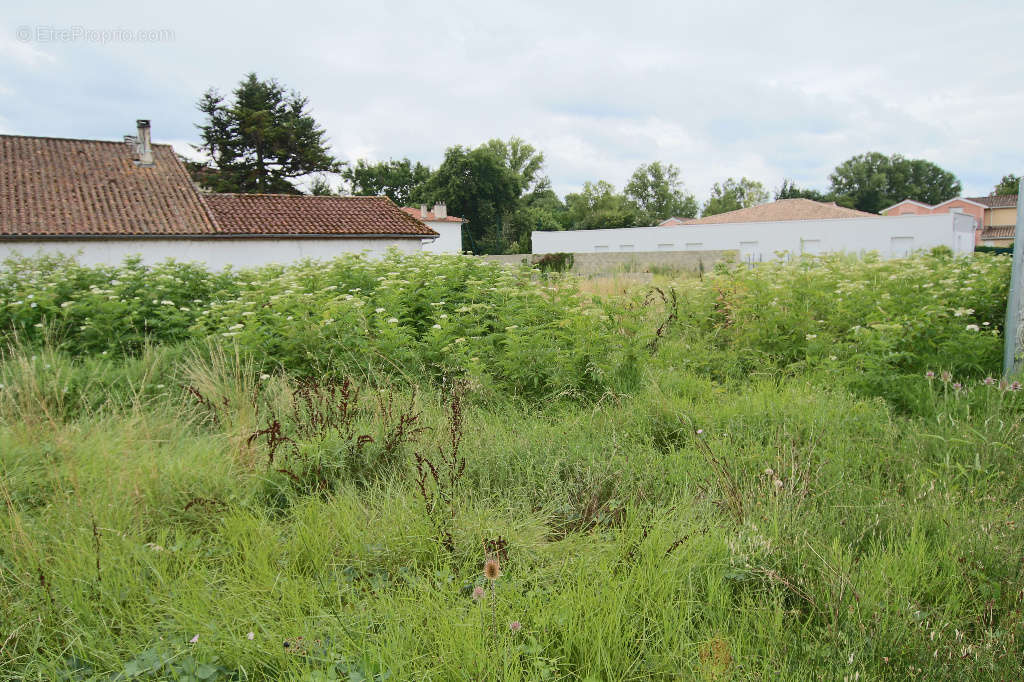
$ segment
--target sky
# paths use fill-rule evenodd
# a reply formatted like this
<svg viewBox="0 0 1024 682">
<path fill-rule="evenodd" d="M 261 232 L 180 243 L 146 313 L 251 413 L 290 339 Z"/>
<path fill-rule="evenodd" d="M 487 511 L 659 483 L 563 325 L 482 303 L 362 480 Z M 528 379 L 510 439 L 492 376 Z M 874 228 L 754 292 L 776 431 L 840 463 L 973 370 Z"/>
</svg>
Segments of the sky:
<svg viewBox="0 0 1024 682">
<path fill-rule="evenodd" d="M 327 132 L 333 153 L 341 160 L 407 158 L 437 167 L 447 146 L 520 136 L 545 153 L 545 171 L 559 195 L 578 190 L 585 181 L 607 180 L 621 189 L 637 165 L 656 160 L 677 165 L 688 190 L 704 200 L 714 182 L 745 175 L 774 189 L 787 177 L 801 186 L 826 189 L 830 170 L 852 155 L 873 151 L 931 160 L 961 178 L 964 196 L 988 194 L 1005 173 L 1024 174 L 1024 2 L 799 2 L 551 2 L 365 2 L 296 3 L 264 2 L 90 3 L 33 1 L 6 5 L 0 23 L 0 133 L 115 140 L 134 133 L 136 118 L 151 118 L 153 138 L 191 156 L 201 118 L 195 103 L 208 87 L 228 93 L 248 71 L 277 81 L 309 98 L 311 112 Z"/>
</svg>

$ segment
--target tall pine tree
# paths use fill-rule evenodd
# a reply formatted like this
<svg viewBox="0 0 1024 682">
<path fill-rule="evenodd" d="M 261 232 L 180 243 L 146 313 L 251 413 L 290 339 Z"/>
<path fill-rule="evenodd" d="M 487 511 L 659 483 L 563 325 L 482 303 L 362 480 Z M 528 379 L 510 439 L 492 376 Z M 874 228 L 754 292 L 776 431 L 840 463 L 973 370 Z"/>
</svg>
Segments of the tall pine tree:
<svg viewBox="0 0 1024 682">
<path fill-rule="evenodd" d="M 339 165 L 328 150 L 324 131 L 307 111 L 308 100 L 296 92 L 287 92 L 276 80 L 260 81 L 255 73 L 249 73 L 233 92 L 233 101 L 228 101 L 214 89 L 207 90 L 196 106 L 207 116 L 205 122 L 198 126 L 202 143 L 194 147 L 210 156 L 211 162 L 205 169 L 192 167 L 193 177 L 206 188 L 219 192 L 260 193 L 300 193 L 290 180 L 313 173 L 338 171 Z"/>
</svg>

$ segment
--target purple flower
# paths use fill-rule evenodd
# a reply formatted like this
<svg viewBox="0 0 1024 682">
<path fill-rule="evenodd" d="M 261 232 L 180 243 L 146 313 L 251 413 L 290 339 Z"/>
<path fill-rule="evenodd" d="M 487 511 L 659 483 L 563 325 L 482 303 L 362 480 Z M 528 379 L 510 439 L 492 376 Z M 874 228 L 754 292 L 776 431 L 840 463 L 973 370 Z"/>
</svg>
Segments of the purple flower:
<svg viewBox="0 0 1024 682">
<path fill-rule="evenodd" d="M 702 430 L 704 429 L 697 429 L 696 433 L 698 434 L 696 435 L 702 435 L 704 431 Z"/>
<path fill-rule="evenodd" d="M 253 640 L 254 638 L 254 632 L 250 631 L 246 636 L 248 640 Z"/>
<path fill-rule="evenodd" d="M 1016 392 L 1021 390 L 1022 386 L 1020 381 L 1015 381 L 1009 386 L 1009 390 L 1012 391 Z"/>
<path fill-rule="evenodd" d="M 931 370 L 929 370 L 925 373 L 925 377 L 930 380 L 934 379 L 935 377 L 935 372 Z"/>
<path fill-rule="evenodd" d="M 518 621 L 514 621 L 509 625 L 510 629 L 514 632 L 519 632 L 522 626 L 520 622 Z"/>
<path fill-rule="evenodd" d="M 993 385 L 997 382 L 996 381 L 993 377 L 989 376 L 983 380 L 983 384 L 989 386 Z"/>
<path fill-rule="evenodd" d="M 199 638 L 199 634 L 195 634 L 194 637 L 189 640 L 189 643 L 194 644 L 198 642 Z"/>
<path fill-rule="evenodd" d="M 476 586 L 472 592 L 472 597 L 474 601 L 478 601 L 483 598 L 485 593 L 484 588 L 480 586 Z"/>
<path fill-rule="evenodd" d="M 941 371 L 940 377 L 941 381 L 947 383 L 951 381 L 952 377 L 951 373 L 947 371 L 943 371 L 942 373 Z"/>
<path fill-rule="evenodd" d="M 956 382 L 952 383 L 952 388 L 956 391 L 957 391 L 961 390 L 962 386 L 963 385 L 959 382 Z"/>
</svg>

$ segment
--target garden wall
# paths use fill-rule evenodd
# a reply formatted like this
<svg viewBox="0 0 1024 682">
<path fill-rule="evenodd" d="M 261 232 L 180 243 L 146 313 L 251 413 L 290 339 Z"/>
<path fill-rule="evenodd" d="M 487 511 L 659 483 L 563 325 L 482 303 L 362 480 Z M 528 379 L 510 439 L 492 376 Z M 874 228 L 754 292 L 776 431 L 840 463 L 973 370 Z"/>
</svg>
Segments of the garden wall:
<svg viewBox="0 0 1024 682">
<path fill-rule="evenodd" d="M 573 273 L 587 275 L 616 272 L 644 272 L 654 268 L 670 270 L 697 272 L 710 270 L 716 263 L 737 259 L 739 253 L 734 250 L 708 250 L 702 251 L 646 252 L 621 252 L 573 253 Z M 516 254 L 514 255 L 494 255 L 482 256 L 487 260 L 518 265 L 525 260 L 534 264 L 543 256 L 535 254 Z"/>
</svg>

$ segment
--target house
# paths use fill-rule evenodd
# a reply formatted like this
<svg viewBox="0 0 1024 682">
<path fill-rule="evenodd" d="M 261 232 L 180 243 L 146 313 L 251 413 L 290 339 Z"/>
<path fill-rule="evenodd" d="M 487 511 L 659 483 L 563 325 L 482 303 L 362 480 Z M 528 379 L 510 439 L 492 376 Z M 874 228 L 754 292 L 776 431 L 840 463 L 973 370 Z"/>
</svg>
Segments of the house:
<svg viewBox="0 0 1024 682">
<path fill-rule="evenodd" d="M 462 242 L 462 225 L 468 221 L 461 218 L 447 215 L 446 203 L 436 203 L 429 212 L 425 203 L 418 208 L 414 207 L 402 207 L 403 211 L 424 223 L 441 236 L 433 240 L 424 240 L 423 250 L 435 253 L 458 254 L 463 253 Z"/>
<path fill-rule="evenodd" d="M 979 237 L 980 243 L 987 246 L 1012 246 L 1014 241 L 1017 217 L 1017 209 L 1018 195 L 998 195 L 972 198 L 972 200 L 985 206 Z"/>
<path fill-rule="evenodd" d="M 675 226 L 689 224 L 696 222 L 696 218 L 689 218 L 672 216 L 658 223 L 658 227 Z"/>
<path fill-rule="evenodd" d="M 975 243 L 979 245 L 994 246 L 1007 246 L 1013 243 L 1016 219 L 1017 195 L 997 195 L 971 198 L 958 197 L 933 205 L 908 199 L 882 210 L 881 213 L 888 216 L 933 214 L 940 213 L 963 213 L 973 217 L 976 228 Z"/>
<path fill-rule="evenodd" d="M 866 212 L 840 206 L 833 202 L 820 202 L 804 198 L 793 198 L 779 200 L 750 207 L 713 215 L 694 220 L 691 224 L 705 225 L 710 224 L 773 222 L 803 220 L 823 220 L 853 218 L 877 218 L 876 214 Z"/>
<path fill-rule="evenodd" d="M 763 205 L 707 217 L 686 225 L 547 232 L 532 232 L 533 254 L 565 252 L 581 253 L 598 252 L 691 252 L 733 250 L 738 252 L 742 260 L 753 262 L 772 259 L 776 253 L 815 254 L 830 252 L 862 253 L 874 251 L 885 257 L 901 257 L 920 249 L 947 246 L 960 255 L 973 251 L 974 218 L 963 214 L 912 215 L 890 218 L 805 199 L 786 199 Z"/>
<path fill-rule="evenodd" d="M 12 254 L 61 253 L 78 256 L 83 264 L 113 264 L 135 254 L 148 264 L 171 258 L 205 262 L 209 267 L 252 266 L 311 258 L 327 259 L 350 251 L 380 255 L 392 248 L 405 252 L 420 252 L 425 239 L 438 238 L 438 233 L 384 197 L 321 197 L 294 195 L 242 195 L 200 193 L 170 146 L 151 143 L 149 121 L 139 120 L 137 134 L 124 142 L 0 135 L 0 260 Z"/>
</svg>

